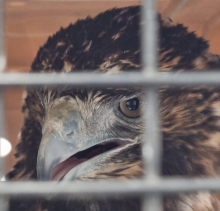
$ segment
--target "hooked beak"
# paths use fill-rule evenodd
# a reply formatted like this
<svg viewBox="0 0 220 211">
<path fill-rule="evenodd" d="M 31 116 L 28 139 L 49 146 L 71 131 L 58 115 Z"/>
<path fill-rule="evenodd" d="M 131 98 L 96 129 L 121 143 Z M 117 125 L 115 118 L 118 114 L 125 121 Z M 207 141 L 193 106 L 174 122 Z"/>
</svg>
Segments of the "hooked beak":
<svg viewBox="0 0 220 211">
<path fill-rule="evenodd" d="M 103 135 L 101 136 L 91 137 L 79 135 L 78 126 L 80 121 L 80 116 L 78 112 L 70 108 L 66 108 L 56 112 L 52 109 L 46 117 L 42 133 L 43 135 L 38 153 L 37 164 L 37 171 L 39 180 L 47 181 L 52 180 L 60 181 L 61 180 L 68 180 L 68 181 L 77 179 L 89 172 L 102 168 L 109 159 L 134 142 L 134 140 L 125 139 L 103 139 Z M 64 114 L 60 111 L 65 110 Z"/>
</svg>

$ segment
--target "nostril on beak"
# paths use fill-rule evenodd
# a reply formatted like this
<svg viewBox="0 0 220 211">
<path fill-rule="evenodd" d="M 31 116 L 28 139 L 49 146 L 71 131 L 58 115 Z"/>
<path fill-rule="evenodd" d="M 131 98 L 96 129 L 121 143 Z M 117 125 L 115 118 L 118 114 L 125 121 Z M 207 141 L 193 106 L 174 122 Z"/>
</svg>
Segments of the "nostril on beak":
<svg viewBox="0 0 220 211">
<path fill-rule="evenodd" d="M 63 119 L 63 133 L 69 140 L 69 138 L 73 138 L 73 136 L 75 136 L 77 132 L 79 120 L 80 120 L 79 113 L 77 112 L 71 112 L 71 114 L 68 113 L 68 115 L 66 114 Z"/>
<path fill-rule="evenodd" d="M 69 137 L 72 137 L 74 135 L 74 131 L 72 131 L 65 136 Z"/>
</svg>

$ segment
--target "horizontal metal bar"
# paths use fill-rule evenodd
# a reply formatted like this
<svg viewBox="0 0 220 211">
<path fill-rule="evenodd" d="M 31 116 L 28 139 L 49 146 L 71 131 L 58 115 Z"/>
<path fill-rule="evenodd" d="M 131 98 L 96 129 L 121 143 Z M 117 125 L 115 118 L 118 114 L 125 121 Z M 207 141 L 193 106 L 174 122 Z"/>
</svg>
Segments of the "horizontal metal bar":
<svg viewBox="0 0 220 211">
<path fill-rule="evenodd" d="M 109 86 L 138 86 L 136 85 L 145 86 L 159 86 L 163 85 L 178 86 L 186 86 L 207 85 L 211 85 L 220 86 L 220 71 L 216 72 L 201 72 L 179 73 L 160 73 L 150 74 L 134 73 L 112 74 L 112 75 L 96 73 L 82 73 L 60 74 L 51 74 L 45 73 L 41 74 L 15 73 L 0 73 L 0 86 L 23 86 L 56 85 L 71 84 L 74 86 L 85 86 L 85 85 L 102 87 Z"/>
<path fill-rule="evenodd" d="M 60 198 L 68 196 L 75 197 L 91 197 L 95 198 L 100 197 L 112 197 L 120 195 L 121 196 L 143 196 L 143 194 L 156 194 L 160 193 L 165 194 L 177 193 L 181 192 L 188 193 L 200 191 L 220 191 L 220 179 L 184 179 L 171 178 L 167 179 L 158 179 L 145 181 L 141 180 L 119 181 L 96 181 L 90 182 L 86 181 L 64 182 L 56 183 L 58 182 L 0 182 L 0 196 L 23 197 L 45 197 L 43 198 L 51 197 Z"/>
</svg>

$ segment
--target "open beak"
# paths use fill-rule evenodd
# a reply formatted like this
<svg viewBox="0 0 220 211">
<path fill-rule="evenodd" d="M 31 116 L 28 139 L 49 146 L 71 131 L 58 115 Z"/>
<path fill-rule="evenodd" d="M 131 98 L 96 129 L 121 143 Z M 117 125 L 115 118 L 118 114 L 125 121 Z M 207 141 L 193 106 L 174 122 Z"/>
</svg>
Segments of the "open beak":
<svg viewBox="0 0 220 211">
<path fill-rule="evenodd" d="M 69 111 L 62 114 L 62 112 L 56 112 L 50 111 L 45 120 L 43 131 L 43 135 L 38 153 L 37 166 L 37 171 L 39 180 L 47 181 L 52 180 L 58 181 L 63 180 L 72 180 L 76 179 L 90 171 L 94 171 L 101 168 L 106 162 L 109 159 L 132 143 L 132 140 L 114 139 L 104 139 L 102 135 L 96 135 L 95 137 L 83 136 L 78 133 L 78 125 L 81 120 L 78 112 L 71 109 Z"/>
<path fill-rule="evenodd" d="M 125 147 L 131 143 L 130 141 L 120 140 L 106 140 L 98 144 L 92 146 L 88 146 L 86 149 L 82 148 L 80 149 L 73 145 L 64 143 L 63 141 L 55 140 L 51 140 L 51 137 L 46 137 L 42 138 L 42 143 L 48 143 L 46 144 L 42 144 L 39 151 L 37 167 L 38 175 L 40 180 L 53 180 L 57 181 L 64 180 L 73 180 L 78 178 L 82 175 L 88 173 L 86 172 L 97 170 L 103 165 L 105 160 L 107 160 L 113 156 Z"/>
</svg>

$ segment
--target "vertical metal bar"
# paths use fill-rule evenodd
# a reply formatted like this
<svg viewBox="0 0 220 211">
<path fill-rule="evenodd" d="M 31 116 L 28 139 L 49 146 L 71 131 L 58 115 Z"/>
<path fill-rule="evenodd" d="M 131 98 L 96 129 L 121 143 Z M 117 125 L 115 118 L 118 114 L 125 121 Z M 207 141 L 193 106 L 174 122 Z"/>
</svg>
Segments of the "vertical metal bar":
<svg viewBox="0 0 220 211">
<path fill-rule="evenodd" d="M 6 62 L 4 48 L 4 4 L 3 0 L 0 0 L 0 72 L 3 72 L 5 68 Z M 5 136 L 4 132 L 5 134 L 4 125 L 4 104 L 3 91 L 4 90 L 0 89 L 0 138 Z M 5 211 L 7 210 L 6 205 L 7 207 L 7 202 L 5 197 L 0 197 L 0 211 Z M 4 161 L 2 157 L 0 155 L 0 180 L 5 173 L 4 168 Z M 0 152 L 1 150 L 1 139 L 0 141 Z"/>
<path fill-rule="evenodd" d="M 0 0 L 0 72 L 4 70 L 5 63 L 4 44 L 4 26 L 3 28 L 4 22 L 3 12 L 4 8 L 4 4 L 3 0 Z M 4 90 L 0 89 L 0 138 L 3 137 L 4 137 L 4 108 L 3 95 L 3 91 Z M 0 176 L 1 178 L 4 174 L 4 167 L 3 160 L 0 156 Z M 1 143 L 0 146 L 1 147 Z M 1 148 L 0 149 L 1 151 Z"/>
<path fill-rule="evenodd" d="M 4 11 L 3 13 L 4 9 L 4 4 L 3 0 L 0 0 L 0 72 L 3 72 L 5 68 L 6 64 L 6 61 L 4 49 Z"/>
<path fill-rule="evenodd" d="M 5 135 L 4 118 L 4 96 L 3 96 L 4 94 L 2 89 L 0 89 L 0 153 L 1 151 L 1 137 L 4 137 Z M 7 207 L 7 203 L 6 201 L 8 200 L 4 197 L 0 197 L 0 211 L 5 211 L 7 210 L 6 205 Z M 5 174 L 4 161 L 3 157 L 0 156 L 0 180 Z"/>
<path fill-rule="evenodd" d="M 5 198 L 1 197 L 3 198 L 0 198 L 0 211 L 6 211 L 7 209 L 7 200 L 6 202 Z"/>
<path fill-rule="evenodd" d="M 158 25 L 157 20 L 156 5 L 156 1 L 154 0 L 143 0 L 143 4 L 141 12 L 142 35 L 142 44 L 141 42 L 142 50 L 142 65 L 144 73 L 148 74 L 156 72 L 157 62 L 157 52 L 156 50 L 158 45 L 157 44 L 157 37 Z"/>
<path fill-rule="evenodd" d="M 149 88 L 147 91 L 146 96 L 147 101 L 146 103 L 147 105 L 145 115 L 146 125 L 145 140 L 142 148 L 143 150 L 143 158 L 145 170 L 146 175 L 145 173 L 146 178 L 155 179 L 159 177 L 161 166 L 160 162 L 161 160 L 161 142 L 160 144 L 161 137 L 159 131 L 159 124 L 158 113 L 159 109 L 158 102 L 158 95 L 157 91 L 153 88 Z"/>
<path fill-rule="evenodd" d="M 4 94 L 2 89 L 0 89 L 0 153 L 1 151 L 1 138 L 5 136 L 5 132 L 4 128 L 5 130 L 4 123 Z M 4 177 L 5 172 L 4 171 L 4 160 L 0 155 L 0 177 L 1 179 L 3 175 Z"/>
<path fill-rule="evenodd" d="M 159 176 L 160 172 L 161 148 L 159 128 L 159 121 L 158 114 L 159 110 L 158 91 L 156 88 L 149 88 L 146 92 L 146 105 L 147 105 L 145 113 L 145 132 L 144 137 L 145 141 L 143 143 L 142 149 L 144 166 L 145 174 L 145 179 L 152 179 L 156 181 Z M 141 13 L 142 17 L 142 46 L 142 66 L 144 75 L 153 75 L 157 70 L 157 51 L 158 41 L 157 37 L 158 33 L 158 29 L 156 7 L 156 0 L 143 0 L 143 5 Z M 162 205 L 161 200 L 161 195 L 155 194 L 151 195 L 144 196 L 142 211 L 157 211 L 161 210 Z"/>
</svg>

